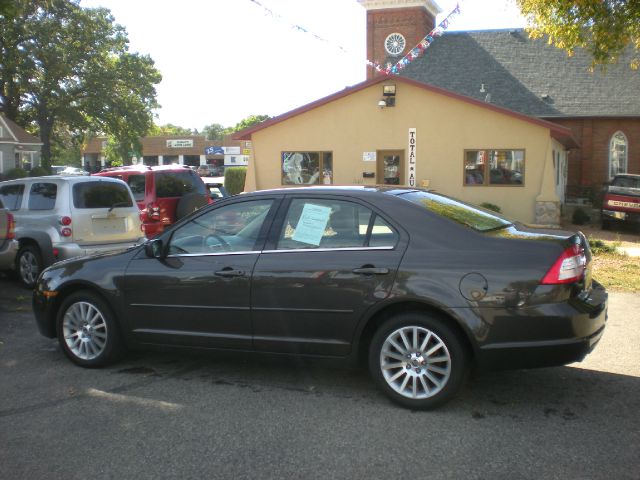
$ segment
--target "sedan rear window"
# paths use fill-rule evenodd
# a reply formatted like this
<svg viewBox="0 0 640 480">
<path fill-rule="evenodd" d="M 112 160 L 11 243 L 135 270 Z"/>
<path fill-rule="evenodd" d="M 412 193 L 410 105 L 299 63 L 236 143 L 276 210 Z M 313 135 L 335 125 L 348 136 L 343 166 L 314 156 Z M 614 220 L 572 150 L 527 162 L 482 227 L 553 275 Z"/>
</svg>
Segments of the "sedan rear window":
<svg viewBox="0 0 640 480">
<path fill-rule="evenodd" d="M 455 222 L 471 228 L 477 231 L 484 232 L 512 226 L 512 222 L 478 207 L 438 194 L 431 192 L 416 191 L 400 195 L 399 197 L 405 199 L 422 206 L 430 211 Z"/>
<path fill-rule="evenodd" d="M 156 193 L 158 198 L 180 197 L 190 193 L 194 193 L 206 195 L 205 185 L 193 170 L 185 170 L 178 172 L 155 172 Z"/>
<path fill-rule="evenodd" d="M 73 196 L 74 206 L 81 209 L 98 208 L 108 208 L 129 207 L 134 206 L 128 188 L 123 184 L 112 182 L 105 182 L 97 181 L 95 182 L 88 182 L 78 183 L 73 186 Z"/>
</svg>

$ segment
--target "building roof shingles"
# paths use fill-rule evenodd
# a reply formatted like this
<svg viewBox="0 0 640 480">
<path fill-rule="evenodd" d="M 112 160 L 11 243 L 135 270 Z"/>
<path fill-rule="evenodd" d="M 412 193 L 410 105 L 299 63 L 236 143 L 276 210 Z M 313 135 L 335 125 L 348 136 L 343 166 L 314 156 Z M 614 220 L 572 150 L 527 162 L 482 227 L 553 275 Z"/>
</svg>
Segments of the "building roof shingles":
<svg viewBox="0 0 640 480">
<path fill-rule="evenodd" d="M 529 115 L 546 118 L 563 117 L 640 117 L 640 71 L 632 70 L 629 65 L 630 59 L 623 55 L 617 64 L 607 66 L 604 71 L 597 66 L 593 72 L 589 71 L 591 60 L 585 51 L 577 49 L 571 58 L 564 50 L 548 45 L 544 39 L 531 40 L 524 30 L 494 30 L 490 31 L 449 32 L 438 38 L 420 58 L 413 61 L 402 71 L 401 75 L 459 93 L 480 100 L 486 100 L 489 93 L 491 103 Z M 480 92 L 483 83 L 485 92 Z"/>
</svg>

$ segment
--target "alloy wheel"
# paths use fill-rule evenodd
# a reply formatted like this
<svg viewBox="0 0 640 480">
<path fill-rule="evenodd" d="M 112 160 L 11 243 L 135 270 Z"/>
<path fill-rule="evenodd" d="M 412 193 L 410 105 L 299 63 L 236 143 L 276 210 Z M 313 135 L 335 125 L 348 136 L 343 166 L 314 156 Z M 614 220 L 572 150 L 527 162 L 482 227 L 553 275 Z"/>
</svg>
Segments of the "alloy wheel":
<svg viewBox="0 0 640 480">
<path fill-rule="evenodd" d="M 423 399 L 430 398 L 438 394 L 447 384 L 451 375 L 451 355 L 446 345 L 438 335 L 427 328 L 416 326 L 405 326 L 390 333 L 384 341 L 380 353 L 380 366 L 383 377 L 387 384 L 397 393 L 404 397 L 411 399 Z"/>
<path fill-rule="evenodd" d="M 80 301 L 70 305 L 64 315 L 62 326 L 62 331 L 66 345 L 71 353 L 80 360 L 92 360 L 98 357 L 104 352 L 107 342 L 107 334 L 108 336 L 107 324 L 101 312 L 92 304 L 84 301 Z"/>
</svg>

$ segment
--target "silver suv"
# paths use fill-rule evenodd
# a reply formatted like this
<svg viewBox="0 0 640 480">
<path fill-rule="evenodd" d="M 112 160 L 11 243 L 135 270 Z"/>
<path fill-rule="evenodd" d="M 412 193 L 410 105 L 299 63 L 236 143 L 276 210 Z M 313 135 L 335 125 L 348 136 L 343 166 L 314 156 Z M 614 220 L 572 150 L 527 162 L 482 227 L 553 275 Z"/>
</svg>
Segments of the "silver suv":
<svg viewBox="0 0 640 480">
<path fill-rule="evenodd" d="M 141 230 L 139 211 L 130 189 L 123 181 L 111 178 L 46 176 L 0 182 L 0 198 L 16 220 L 15 237 L 20 244 L 15 264 L 19 279 L 28 287 L 33 287 L 42 269 L 58 261 L 74 257 L 123 249 L 144 241 Z"/>
</svg>

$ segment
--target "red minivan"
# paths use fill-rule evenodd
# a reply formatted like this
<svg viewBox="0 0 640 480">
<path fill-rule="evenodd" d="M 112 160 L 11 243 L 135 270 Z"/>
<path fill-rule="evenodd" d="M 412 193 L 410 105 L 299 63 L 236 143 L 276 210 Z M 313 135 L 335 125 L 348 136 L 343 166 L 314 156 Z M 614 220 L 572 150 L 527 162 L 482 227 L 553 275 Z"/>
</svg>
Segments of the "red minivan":
<svg viewBox="0 0 640 480">
<path fill-rule="evenodd" d="M 109 168 L 103 170 L 93 175 L 114 177 L 125 181 L 129 186 L 141 212 L 142 230 L 149 239 L 162 232 L 166 226 L 211 202 L 204 183 L 201 179 L 190 167 L 178 165 L 154 166 L 145 166 L 141 165 Z"/>
</svg>

